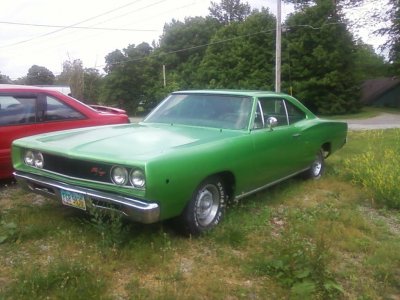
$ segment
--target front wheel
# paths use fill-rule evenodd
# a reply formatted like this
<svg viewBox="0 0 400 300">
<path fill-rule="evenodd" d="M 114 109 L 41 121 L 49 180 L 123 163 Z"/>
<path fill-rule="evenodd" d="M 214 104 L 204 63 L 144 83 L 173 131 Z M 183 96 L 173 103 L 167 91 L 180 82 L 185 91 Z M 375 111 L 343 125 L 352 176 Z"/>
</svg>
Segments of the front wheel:
<svg viewBox="0 0 400 300">
<path fill-rule="evenodd" d="M 324 172 L 325 168 L 324 153 L 322 149 L 320 149 L 317 153 L 315 157 L 315 159 L 311 165 L 311 167 L 306 171 L 305 172 L 305 177 L 309 179 L 317 179 L 321 178 L 321 177 Z"/>
<path fill-rule="evenodd" d="M 226 199 L 226 194 L 224 185 L 219 177 L 210 177 L 202 182 L 197 188 L 193 194 L 192 198 L 183 212 L 181 216 L 181 220 L 185 228 L 185 233 L 193 235 L 198 235 L 213 228 L 220 223 L 225 213 Z"/>
</svg>

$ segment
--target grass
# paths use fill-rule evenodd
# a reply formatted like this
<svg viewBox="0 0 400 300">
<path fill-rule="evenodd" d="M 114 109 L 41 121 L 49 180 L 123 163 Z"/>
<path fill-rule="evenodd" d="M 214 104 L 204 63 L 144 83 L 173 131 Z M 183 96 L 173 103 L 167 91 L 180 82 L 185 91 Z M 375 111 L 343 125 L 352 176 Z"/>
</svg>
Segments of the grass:
<svg viewBox="0 0 400 300">
<path fill-rule="evenodd" d="M 196 239 L 184 238 L 175 233 L 167 223 L 148 225 L 133 224 L 115 217 L 88 216 L 78 211 L 32 194 L 25 194 L 16 185 L 0 188 L 0 299 L 257 299 L 397 299 L 400 295 L 400 215 L 398 210 L 390 209 L 377 200 L 373 188 L 362 184 L 348 166 L 348 162 L 369 151 L 399 150 L 398 138 L 399 130 L 351 132 L 346 146 L 327 160 L 326 175 L 319 181 L 306 181 L 296 177 L 244 200 L 229 210 L 225 219 L 216 230 Z"/>
</svg>

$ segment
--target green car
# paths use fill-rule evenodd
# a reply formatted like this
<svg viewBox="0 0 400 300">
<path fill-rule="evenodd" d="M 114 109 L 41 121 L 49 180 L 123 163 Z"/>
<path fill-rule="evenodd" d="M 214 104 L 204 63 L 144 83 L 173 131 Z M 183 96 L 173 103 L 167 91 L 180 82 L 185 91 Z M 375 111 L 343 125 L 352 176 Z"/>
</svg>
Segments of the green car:
<svg viewBox="0 0 400 300">
<path fill-rule="evenodd" d="M 79 129 L 49 133 L 16 140 L 12 148 L 14 174 L 20 185 L 33 192 L 59 199 L 63 204 L 84 210 L 99 209 L 116 211 L 136 222 L 151 223 L 176 217 L 187 234 L 197 235 L 214 227 L 222 220 L 227 202 L 235 201 L 300 173 L 312 178 L 319 178 L 324 170 L 324 159 L 346 143 L 347 123 L 319 119 L 298 101 L 289 95 L 265 91 L 200 90 L 174 92 L 163 101 L 139 124 L 114 125 Z"/>
</svg>

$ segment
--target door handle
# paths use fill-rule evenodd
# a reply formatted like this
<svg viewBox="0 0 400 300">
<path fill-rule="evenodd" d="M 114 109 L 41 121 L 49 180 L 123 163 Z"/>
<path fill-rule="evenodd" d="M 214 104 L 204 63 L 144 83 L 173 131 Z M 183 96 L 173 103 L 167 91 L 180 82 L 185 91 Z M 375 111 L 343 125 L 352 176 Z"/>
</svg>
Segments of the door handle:
<svg viewBox="0 0 400 300">
<path fill-rule="evenodd" d="M 301 136 L 301 134 L 300 133 L 296 133 L 292 135 L 294 137 L 292 138 L 297 138 Z"/>
</svg>

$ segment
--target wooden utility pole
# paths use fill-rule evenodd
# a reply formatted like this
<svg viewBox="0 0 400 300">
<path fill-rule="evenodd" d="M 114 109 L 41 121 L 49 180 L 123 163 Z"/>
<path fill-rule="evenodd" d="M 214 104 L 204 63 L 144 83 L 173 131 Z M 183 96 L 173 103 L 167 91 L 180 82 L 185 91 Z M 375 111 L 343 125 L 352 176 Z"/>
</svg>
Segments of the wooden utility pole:
<svg viewBox="0 0 400 300">
<path fill-rule="evenodd" d="M 163 83 L 164 89 L 166 86 L 166 68 L 164 64 L 163 66 Z"/>
<path fill-rule="evenodd" d="M 281 0 L 277 0 L 277 7 L 276 28 L 276 53 L 275 82 L 275 91 L 280 93 L 281 89 Z"/>
</svg>

